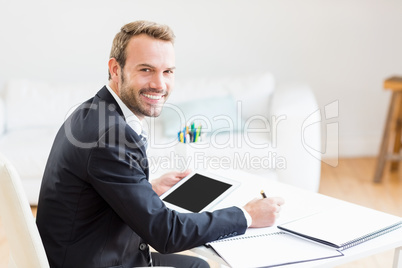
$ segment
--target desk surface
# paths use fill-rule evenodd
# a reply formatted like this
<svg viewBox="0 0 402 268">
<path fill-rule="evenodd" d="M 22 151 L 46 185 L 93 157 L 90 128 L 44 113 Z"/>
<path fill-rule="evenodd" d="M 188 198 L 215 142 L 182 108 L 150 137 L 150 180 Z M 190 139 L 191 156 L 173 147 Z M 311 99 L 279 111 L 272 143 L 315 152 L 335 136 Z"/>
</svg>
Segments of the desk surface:
<svg viewBox="0 0 402 268">
<path fill-rule="evenodd" d="M 280 217 L 277 221 L 275 226 L 266 228 L 267 231 L 272 232 L 278 231 L 276 226 L 283 223 L 332 207 L 349 204 L 347 202 L 319 194 L 310 192 L 288 185 L 276 182 L 275 180 L 268 178 L 262 178 L 254 175 L 239 171 L 234 171 L 225 170 L 221 171 L 208 171 L 216 174 L 240 181 L 243 184 L 214 208 L 218 209 L 234 205 L 242 206 L 255 197 L 261 198 L 259 191 L 264 190 L 268 196 L 282 196 L 285 200 L 285 204 L 282 208 Z M 338 265 L 398 247 L 402 247 L 402 228 L 399 229 L 341 252 L 345 255 L 341 257 L 283 266 L 280 267 L 329 267 Z M 201 246 L 191 250 L 198 254 L 214 260 L 225 265 L 225 262 L 211 249 Z M 249 228 L 247 232 L 251 232 L 254 230 Z"/>
</svg>

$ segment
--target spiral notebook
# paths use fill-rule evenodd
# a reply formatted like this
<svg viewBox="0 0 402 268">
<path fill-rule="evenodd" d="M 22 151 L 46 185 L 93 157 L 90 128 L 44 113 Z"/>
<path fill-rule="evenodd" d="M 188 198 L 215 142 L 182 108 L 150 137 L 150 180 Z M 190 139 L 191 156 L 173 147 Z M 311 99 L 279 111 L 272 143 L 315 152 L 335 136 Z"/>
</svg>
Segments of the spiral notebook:
<svg viewBox="0 0 402 268">
<path fill-rule="evenodd" d="M 293 236 L 284 232 L 263 233 L 252 235 L 243 235 L 212 242 L 206 245 L 212 248 L 233 268 L 258 267 L 273 267 L 283 265 L 323 259 L 343 256 L 342 253 L 334 249 Z"/>
<path fill-rule="evenodd" d="M 339 250 L 343 250 L 362 243 L 402 227 L 402 218 L 371 209 L 355 205 L 348 204 L 347 206 L 341 206 L 321 212 L 299 219 L 278 226 L 279 229 L 335 248 Z"/>
</svg>

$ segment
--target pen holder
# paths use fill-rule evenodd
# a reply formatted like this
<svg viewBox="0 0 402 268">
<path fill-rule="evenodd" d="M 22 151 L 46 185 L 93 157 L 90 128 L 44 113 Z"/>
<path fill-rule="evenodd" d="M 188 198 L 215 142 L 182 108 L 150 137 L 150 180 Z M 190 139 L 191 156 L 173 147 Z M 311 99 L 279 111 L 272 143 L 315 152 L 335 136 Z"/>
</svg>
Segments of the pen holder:
<svg viewBox="0 0 402 268">
<path fill-rule="evenodd" d="M 193 143 L 177 143 L 175 146 L 175 156 L 174 160 L 175 164 L 175 168 L 181 171 L 183 171 L 189 169 L 194 170 L 195 168 L 195 157 L 196 149 Z"/>
</svg>

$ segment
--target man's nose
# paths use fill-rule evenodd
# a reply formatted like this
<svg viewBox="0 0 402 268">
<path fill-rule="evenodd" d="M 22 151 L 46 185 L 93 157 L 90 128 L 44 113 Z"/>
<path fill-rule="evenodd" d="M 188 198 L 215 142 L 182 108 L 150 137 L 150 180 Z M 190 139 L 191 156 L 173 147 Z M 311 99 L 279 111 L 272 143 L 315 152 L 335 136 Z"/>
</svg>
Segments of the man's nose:
<svg viewBox="0 0 402 268">
<path fill-rule="evenodd" d="M 165 76 L 164 78 L 163 73 L 155 73 L 152 77 L 151 81 L 150 82 L 150 88 L 152 88 L 160 90 L 166 90 L 166 85 Z"/>
</svg>

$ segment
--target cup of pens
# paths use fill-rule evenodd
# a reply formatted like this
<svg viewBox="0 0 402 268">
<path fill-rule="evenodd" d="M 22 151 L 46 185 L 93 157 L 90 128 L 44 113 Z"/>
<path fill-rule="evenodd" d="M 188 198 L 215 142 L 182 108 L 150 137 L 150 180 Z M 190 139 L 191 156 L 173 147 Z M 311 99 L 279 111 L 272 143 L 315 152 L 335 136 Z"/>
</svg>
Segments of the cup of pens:
<svg viewBox="0 0 402 268">
<path fill-rule="evenodd" d="M 183 171 L 183 170 L 190 169 L 195 170 L 196 144 L 201 142 L 202 138 L 202 125 L 195 126 L 194 122 L 182 128 L 178 133 L 178 139 L 179 143 L 175 147 L 176 156 L 175 160 L 176 164 L 176 168 Z"/>
<path fill-rule="evenodd" d="M 201 137 L 202 125 L 199 125 L 196 127 L 194 122 L 186 126 L 181 130 L 178 133 L 178 141 L 185 144 L 192 143 L 200 142 L 201 141 Z"/>
</svg>

